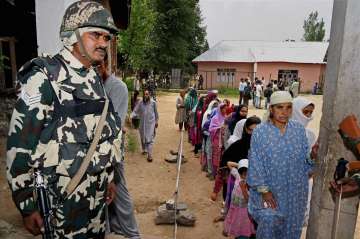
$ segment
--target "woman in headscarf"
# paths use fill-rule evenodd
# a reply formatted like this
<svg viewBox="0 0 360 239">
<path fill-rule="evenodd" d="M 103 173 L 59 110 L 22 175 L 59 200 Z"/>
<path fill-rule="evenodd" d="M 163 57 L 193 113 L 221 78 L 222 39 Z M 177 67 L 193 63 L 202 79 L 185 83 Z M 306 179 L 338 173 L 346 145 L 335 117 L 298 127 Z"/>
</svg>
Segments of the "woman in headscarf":
<svg viewBox="0 0 360 239">
<path fill-rule="evenodd" d="M 224 99 L 223 102 L 224 103 L 226 104 L 226 116 L 228 116 L 232 113 L 234 112 L 234 106 L 235 108 L 234 104 L 231 104 L 230 100 L 226 99 Z"/>
<path fill-rule="evenodd" d="M 247 118 L 248 110 L 248 106 L 246 105 L 238 105 L 240 106 L 235 106 L 235 110 L 229 117 L 225 119 L 225 123 L 227 127 L 226 126 L 224 137 L 224 144 L 226 150 L 230 145 L 228 143 L 228 141 L 230 137 L 233 133 L 236 125 L 240 120 L 245 119 Z"/>
<path fill-rule="evenodd" d="M 246 119 L 248 114 L 248 106 L 242 104 L 237 107 L 235 112 L 232 113 L 230 119 L 229 117 L 228 126 L 231 136 L 233 134 L 235 127 L 238 122 L 243 119 Z"/>
<path fill-rule="evenodd" d="M 217 90 L 211 90 L 213 91 L 208 91 L 208 92 L 204 101 L 203 108 L 203 113 L 205 112 L 207 108 L 211 101 L 215 100 L 217 97 L 217 92 L 218 94 Z"/>
<path fill-rule="evenodd" d="M 190 88 L 189 92 L 186 97 L 185 100 L 185 106 L 187 122 L 187 126 L 189 127 L 188 132 L 188 139 L 190 143 L 194 130 L 194 113 L 192 112 L 193 108 L 197 105 L 198 101 L 197 91 L 193 88 Z"/>
<path fill-rule="evenodd" d="M 228 147 L 232 144 L 238 140 L 242 138 L 243 130 L 246 120 L 247 119 L 243 119 L 238 122 L 237 122 L 232 135 L 229 138 L 227 142 L 227 147 Z"/>
<path fill-rule="evenodd" d="M 212 194 L 211 199 L 215 201 L 217 196 L 223 186 L 223 199 L 225 200 L 226 196 L 227 188 L 227 175 L 228 173 L 227 162 L 237 162 L 241 159 L 248 159 L 248 152 L 250 147 L 250 143 L 252 132 L 257 125 L 261 123 L 260 117 L 253 116 L 247 119 L 246 119 L 243 127 L 243 131 L 241 139 L 240 139 L 235 142 L 225 150 L 221 158 L 219 174 L 216 176 L 214 189 Z M 231 186 L 227 192 L 231 194 L 232 189 Z M 234 182 L 232 180 L 230 184 Z M 230 202 L 228 200 L 225 201 Z"/>
<path fill-rule="evenodd" d="M 315 134 L 311 130 L 307 128 L 308 124 L 313 120 L 313 118 L 312 114 L 315 108 L 315 104 L 311 101 L 303 97 L 296 97 L 293 101 L 293 107 L 292 120 L 294 120 L 298 122 L 302 125 L 303 125 L 306 130 L 306 133 L 309 145 L 309 151 L 313 147 L 316 142 L 316 138 Z"/>
<path fill-rule="evenodd" d="M 200 97 L 200 98 L 196 107 L 195 106 L 193 111 L 194 113 L 194 128 L 193 141 L 193 145 L 195 146 L 194 150 L 195 156 L 198 156 L 198 151 L 201 150 L 202 144 L 202 133 L 201 129 L 202 127 L 203 111 L 202 111 L 204 103 L 205 97 Z"/>
<path fill-rule="evenodd" d="M 188 93 L 185 99 L 185 108 L 187 111 L 191 111 L 196 104 L 197 104 L 198 100 L 197 92 L 196 89 L 192 88 L 190 88 Z"/>
<path fill-rule="evenodd" d="M 211 120 L 209 128 L 212 146 L 212 159 L 213 173 L 213 177 L 215 178 L 219 165 L 222 152 L 223 142 L 222 142 L 224 130 L 224 123 L 226 111 L 226 105 L 222 103 L 219 106 L 214 117 Z"/>
<path fill-rule="evenodd" d="M 202 134 L 203 138 L 202 149 L 201 162 L 202 170 L 208 172 L 207 176 L 213 175 L 212 174 L 211 151 L 211 142 L 209 130 L 210 123 L 212 114 L 212 111 L 217 108 L 219 104 L 217 100 L 213 100 L 209 105 L 203 116 L 202 125 Z"/>
<path fill-rule="evenodd" d="M 287 91 L 276 91 L 271 97 L 268 118 L 253 131 L 249 156 L 249 166 L 247 182 L 250 188 L 249 206 L 248 208 L 250 213 L 258 225 L 256 238 L 261 239 L 273 238 L 280 239 L 299 239 L 301 235 L 307 201 L 308 191 L 308 178 L 313 167 L 307 159 L 308 151 L 308 144 L 304 127 L 299 123 L 290 119 L 292 112 L 292 97 Z"/>
<path fill-rule="evenodd" d="M 313 116 L 312 115 L 315 108 L 315 104 L 311 101 L 303 97 L 296 97 L 293 101 L 293 108 L 292 119 L 298 122 L 304 126 L 305 128 L 309 147 L 308 156 L 310 158 L 311 149 L 312 149 L 316 142 L 316 137 L 313 131 L 312 131 L 308 128 L 307 127 L 309 123 L 309 122 L 313 120 Z M 313 183 L 313 179 L 314 178 L 310 177 L 309 182 L 309 189 L 307 207 L 305 214 L 304 226 L 305 225 L 306 226 L 308 221 L 310 209 L 311 196 Z"/>
<path fill-rule="evenodd" d="M 204 126 L 205 122 L 209 120 L 209 117 L 213 110 L 213 109 L 218 107 L 219 102 L 216 100 L 212 100 L 214 101 L 211 101 L 207 108 L 208 109 L 204 112 L 202 122 L 202 127 Z"/>
</svg>

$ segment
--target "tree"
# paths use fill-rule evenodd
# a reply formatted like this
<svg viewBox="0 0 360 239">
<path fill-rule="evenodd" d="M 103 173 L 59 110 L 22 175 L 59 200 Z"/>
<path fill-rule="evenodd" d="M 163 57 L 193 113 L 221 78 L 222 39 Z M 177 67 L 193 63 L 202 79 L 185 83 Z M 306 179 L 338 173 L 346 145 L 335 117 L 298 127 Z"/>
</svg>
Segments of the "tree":
<svg viewBox="0 0 360 239">
<path fill-rule="evenodd" d="M 304 23 L 303 27 L 304 31 L 303 40 L 308 41 L 323 41 L 325 34 L 325 27 L 324 29 L 325 24 L 323 20 L 323 18 L 322 17 L 320 22 L 318 19 L 318 13 L 316 10 L 315 12 L 311 12 L 307 20 L 304 21 Z"/>
<path fill-rule="evenodd" d="M 127 30 L 120 32 L 118 40 L 118 50 L 120 57 L 121 67 L 125 72 L 130 69 L 135 70 L 149 69 L 150 67 L 149 55 L 152 48 L 152 43 L 150 39 L 150 34 L 153 29 L 156 17 L 156 13 L 154 12 L 151 0 L 132 0 L 132 7 L 130 19 L 130 24 Z"/>
<path fill-rule="evenodd" d="M 157 70 L 163 72 L 167 72 L 174 68 L 180 68 L 186 71 L 191 71 L 191 61 L 206 48 L 206 29 L 201 26 L 201 18 L 200 9 L 198 4 L 198 0 L 154 0 L 154 9 L 157 13 L 157 17 L 154 29 L 151 36 L 153 43 L 153 49 L 151 53 L 152 62 Z"/>
<path fill-rule="evenodd" d="M 200 8 L 197 0 L 133 0 L 129 27 L 126 31 L 122 31 L 119 35 L 118 42 L 119 62 L 122 69 L 126 72 L 130 70 L 143 71 L 154 70 L 158 72 L 168 72 L 173 68 L 179 68 L 185 70 L 186 72 L 193 73 L 195 68 L 191 61 L 209 48 L 206 38 L 206 28 L 202 26 L 202 21 Z"/>
<path fill-rule="evenodd" d="M 202 26 L 202 22 L 201 11 L 198 2 L 198 0 L 196 0 L 195 3 L 195 7 L 194 11 L 195 17 L 193 32 L 190 37 L 189 42 L 191 43 L 189 47 L 189 55 L 187 61 L 185 65 L 185 71 L 189 72 L 190 73 L 194 73 L 195 71 L 195 66 L 192 62 L 192 60 L 201 54 L 209 49 L 209 46 L 206 37 L 206 27 Z"/>
</svg>

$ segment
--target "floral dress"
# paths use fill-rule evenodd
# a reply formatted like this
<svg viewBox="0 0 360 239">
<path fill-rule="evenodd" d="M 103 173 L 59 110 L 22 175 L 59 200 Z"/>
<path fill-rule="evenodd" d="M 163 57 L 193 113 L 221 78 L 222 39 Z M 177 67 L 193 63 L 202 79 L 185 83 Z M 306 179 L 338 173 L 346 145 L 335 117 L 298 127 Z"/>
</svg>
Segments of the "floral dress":
<svg viewBox="0 0 360 239">
<path fill-rule="evenodd" d="M 255 230 L 254 225 L 252 221 L 249 216 L 247 206 L 247 200 L 245 196 L 248 192 L 245 180 L 241 178 L 236 168 L 232 168 L 231 172 L 232 176 L 236 178 L 233 190 L 231 196 L 231 200 L 230 207 L 226 216 L 224 223 L 224 229 L 226 233 L 230 236 L 238 237 L 242 236 L 243 237 L 249 237 L 255 234 Z"/>
</svg>

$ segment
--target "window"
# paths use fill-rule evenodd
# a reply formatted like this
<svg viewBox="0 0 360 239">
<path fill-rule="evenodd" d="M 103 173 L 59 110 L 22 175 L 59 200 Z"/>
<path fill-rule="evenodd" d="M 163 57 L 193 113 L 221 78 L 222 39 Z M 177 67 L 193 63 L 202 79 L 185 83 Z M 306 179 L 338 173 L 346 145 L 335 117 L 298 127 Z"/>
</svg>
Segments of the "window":
<svg viewBox="0 0 360 239">
<path fill-rule="evenodd" d="M 278 80 L 283 79 L 285 83 L 285 86 L 290 85 L 293 81 L 294 79 L 298 79 L 298 70 L 279 70 L 278 73 Z"/>
<path fill-rule="evenodd" d="M 228 84 L 233 82 L 235 79 L 235 74 L 236 70 L 231 68 L 218 68 L 217 71 L 217 82 L 226 83 Z"/>
</svg>

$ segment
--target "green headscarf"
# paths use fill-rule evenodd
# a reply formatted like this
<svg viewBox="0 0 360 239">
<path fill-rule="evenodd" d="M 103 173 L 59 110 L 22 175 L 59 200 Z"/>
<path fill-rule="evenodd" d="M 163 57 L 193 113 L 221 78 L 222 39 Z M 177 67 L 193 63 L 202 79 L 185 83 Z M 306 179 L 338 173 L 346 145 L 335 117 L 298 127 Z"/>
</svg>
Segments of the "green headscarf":
<svg viewBox="0 0 360 239">
<path fill-rule="evenodd" d="M 192 110 L 194 106 L 196 106 L 198 102 L 197 93 L 198 92 L 194 89 L 191 89 L 187 96 L 186 95 L 185 102 L 185 109 L 188 110 Z"/>
</svg>

